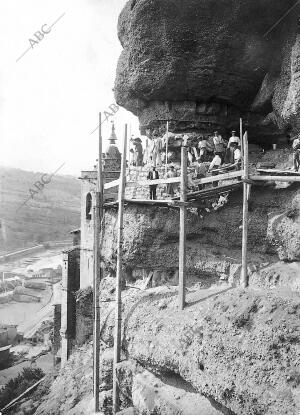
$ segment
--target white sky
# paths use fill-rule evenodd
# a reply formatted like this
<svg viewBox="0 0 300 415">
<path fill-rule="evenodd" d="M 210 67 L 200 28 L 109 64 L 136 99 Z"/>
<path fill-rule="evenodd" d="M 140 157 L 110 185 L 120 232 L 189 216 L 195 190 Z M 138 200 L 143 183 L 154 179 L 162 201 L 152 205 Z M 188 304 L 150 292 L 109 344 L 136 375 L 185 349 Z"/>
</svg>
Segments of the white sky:
<svg viewBox="0 0 300 415">
<path fill-rule="evenodd" d="M 114 101 L 113 90 L 117 61 L 121 51 L 121 46 L 117 37 L 117 20 L 126 0 L 0 0 L 0 50 L 1 54 L 0 75 L 0 165 L 14 167 L 33 171 L 54 172 L 62 163 L 66 163 L 59 173 L 78 175 L 81 170 L 92 168 L 97 157 L 97 131 L 90 135 L 98 122 L 98 112 L 106 110 Z M 120 148 L 123 134 L 124 122 L 131 124 L 131 133 L 139 136 L 138 119 L 121 107 L 114 117 Z M 65 14 L 44 38 L 17 62 L 16 61 L 23 52 L 30 47 L 29 39 L 35 39 L 34 33 L 42 28 L 42 24 L 47 24 L 46 29 L 63 13 Z M 111 122 L 104 122 L 103 127 L 104 149 L 111 129 Z"/>
</svg>

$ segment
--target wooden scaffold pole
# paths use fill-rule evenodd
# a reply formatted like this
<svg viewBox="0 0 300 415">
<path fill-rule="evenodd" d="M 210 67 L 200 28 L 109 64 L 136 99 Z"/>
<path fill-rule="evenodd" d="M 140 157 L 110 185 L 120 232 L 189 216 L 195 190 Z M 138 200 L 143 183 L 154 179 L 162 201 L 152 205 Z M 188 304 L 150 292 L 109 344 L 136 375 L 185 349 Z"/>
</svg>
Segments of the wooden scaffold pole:
<svg viewBox="0 0 300 415">
<path fill-rule="evenodd" d="M 167 177 L 168 169 L 168 153 L 169 137 L 169 121 L 167 121 L 166 126 L 166 137 L 167 135 L 166 142 L 166 147 L 165 164 L 165 174 Z"/>
<path fill-rule="evenodd" d="M 249 282 L 248 279 L 248 251 L 247 253 L 248 247 L 248 205 L 250 193 L 249 174 L 249 169 L 248 146 L 248 135 L 247 130 L 243 136 L 244 164 L 244 172 L 243 195 L 243 212 L 242 235 L 242 284 L 244 288 L 248 287 Z"/>
<path fill-rule="evenodd" d="M 116 284 L 116 293 L 115 316 L 114 352 L 113 375 L 113 414 L 116 414 L 119 410 L 119 391 L 117 375 L 117 365 L 120 361 L 121 355 L 121 342 L 122 300 L 121 296 L 122 284 L 122 255 L 123 233 L 124 197 L 125 199 L 126 170 L 126 160 L 127 138 L 127 123 L 125 127 L 123 146 L 121 170 L 118 198 L 118 223 L 117 246 L 117 261 Z"/>
<path fill-rule="evenodd" d="M 94 317 L 93 340 L 93 383 L 94 405 L 95 414 L 99 411 L 99 396 L 100 374 L 100 314 L 99 291 L 101 277 L 100 256 L 100 235 L 103 212 L 103 191 L 104 187 L 103 182 L 102 155 L 102 140 L 101 117 L 101 113 L 99 113 L 99 132 L 98 155 L 97 184 L 95 199 L 95 205 L 93 209 L 94 228 L 93 265 L 93 293 Z"/>
<path fill-rule="evenodd" d="M 243 140 L 243 121 L 241 117 L 240 120 L 240 141 L 241 147 L 242 163 L 244 158 L 244 153 L 243 148 L 244 147 L 243 143 L 244 145 Z"/>
<path fill-rule="evenodd" d="M 181 174 L 180 197 L 180 217 L 179 240 L 179 309 L 183 310 L 185 305 L 185 299 L 186 277 L 186 220 L 187 210 L 185 205 L 187 198 L 187 148 L 182 146 L 181 151 Z"/>
</svg>

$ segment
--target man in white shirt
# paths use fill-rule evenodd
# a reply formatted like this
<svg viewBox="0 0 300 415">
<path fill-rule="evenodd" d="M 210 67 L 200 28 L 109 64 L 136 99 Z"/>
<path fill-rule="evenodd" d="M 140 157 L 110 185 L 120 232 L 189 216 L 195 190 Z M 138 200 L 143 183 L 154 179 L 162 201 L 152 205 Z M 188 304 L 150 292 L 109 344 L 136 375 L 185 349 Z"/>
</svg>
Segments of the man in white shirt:
<svg viewBox="0 0 300 415">
<path fill-rule="evenodd" d="M 233 147 L 234 161 L 235 166 L 236 170 L 239 170 L 241 167 L 241 152 L 239 148 L 238 147 L 237 143 L 234 143 Z"/>
<path fill-rule="evenodd" d="M 153 166 L 151 171 L 149 171 L 147 178 L 149 180 L 155 180 L 159 179 L 159 175 L 157 171 L 155 166 Z M 156 200 L 157 198 L 156 194 L 157 184 L 153 185 L 150 184 L 149 188 L 150 192 L 150 199 L 152 200 Z"/>
<path fill-rule="evenodd" d="M 222 164 L 222 161 L 220 155 L 215 152 L 215 156 L 212 161 L 209 167 L 209 171 L 211 171 L 213 176 L 217 175 L 219 174 L 218 170 Z M 217 187 L 218 185 L 218 181 L 214 182 L 213 183 L 213 187 Z"/>
<path fill-rule="evenodd" d="M 299 135 L 293 142 L 293 153 L 294 169 L 297 173 L 299 171 L 300 163 L 300 140 Z"/>
<path fill-rule="evenodd" d="M 197 179 L 201 179 L 206 177 L 206 167 L 203 161 L 203 157 L 199 157 L 195 166 L 195 171 L 196 177 Z M 205 186 L 206 185 L 200 184 L 199 183 L 198 188 L 199 190 L 203 190 Z"/>
</svg>

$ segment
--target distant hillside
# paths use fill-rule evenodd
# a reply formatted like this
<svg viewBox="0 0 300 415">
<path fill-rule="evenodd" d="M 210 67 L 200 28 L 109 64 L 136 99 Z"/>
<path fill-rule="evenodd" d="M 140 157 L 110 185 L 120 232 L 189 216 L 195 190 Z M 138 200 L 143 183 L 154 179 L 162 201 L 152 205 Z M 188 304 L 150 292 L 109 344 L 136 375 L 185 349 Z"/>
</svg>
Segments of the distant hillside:
<svg viewBox="0 0 300 415">
<path fill-rule="evenodd" d="M 12 168 L 0 167 L 0 253 L 6 252 L 51 240 L 62 240 L 71 239 L 69 232 L 75 228 L 80 227 L 80 182 L 76 177 L 55 175 L 48 184 L 45 185 L 44 189 L 36 194 L 37 188 L 33 186 L 37 181 L 41 180 L 43 173 L 35 173 Z M 44 181 L 49 180 L 49 176 L 44 176 Z M 22 206 L 27 199 L 29 199 L 26 205 Z"/>
</svg>

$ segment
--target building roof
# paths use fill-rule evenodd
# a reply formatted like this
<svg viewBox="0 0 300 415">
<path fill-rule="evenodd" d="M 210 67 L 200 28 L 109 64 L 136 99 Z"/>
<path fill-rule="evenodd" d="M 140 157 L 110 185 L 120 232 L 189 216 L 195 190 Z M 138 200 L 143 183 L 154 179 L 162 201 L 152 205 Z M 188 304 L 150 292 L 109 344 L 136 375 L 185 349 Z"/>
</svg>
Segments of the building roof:
<svg viewBox="0 0 300 415">
<path fill-rule="evenodd" d="M 73 246 L 70 248 L 61 252 L 64 254 L 67 254 L 74 251 L 79 250 L 80 250 L 81 245 L 80 247 L 80 245 L 77 245 Z"/>
<path fill-rule="evenodd" d="M 121 155 L 119 150 L 115 143 L 117 140 L 117 136 L 116 136 L 114 123 L 112 121 L 112 129 L 111 134 L 109 140 L 110 143 L 105 153 L 106 158 L 115 159 L 121 159 Z"/>
</svg>

